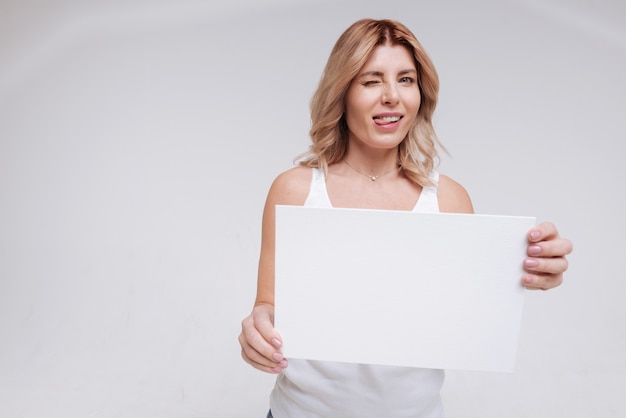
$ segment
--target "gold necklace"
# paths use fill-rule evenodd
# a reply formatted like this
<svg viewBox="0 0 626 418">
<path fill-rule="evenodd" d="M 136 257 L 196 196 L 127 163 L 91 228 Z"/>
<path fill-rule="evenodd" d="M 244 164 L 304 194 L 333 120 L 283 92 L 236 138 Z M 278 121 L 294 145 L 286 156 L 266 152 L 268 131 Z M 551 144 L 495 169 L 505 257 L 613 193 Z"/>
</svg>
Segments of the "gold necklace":
<svg viewBox="0 0 626 418">
<path fill-rule="evenodd" d="M 400 165 L 395 168 L 391 170 L 381 174 L 377 175 L 370 175 L 363 173 L 356 169 L 345 159 L 343 161 L 354 171 L 359 174 L 363 175 L 367 177 L 373 182 L 377 180 L 380 177 L 390 173 L 400 168 Z"/>
</svg>

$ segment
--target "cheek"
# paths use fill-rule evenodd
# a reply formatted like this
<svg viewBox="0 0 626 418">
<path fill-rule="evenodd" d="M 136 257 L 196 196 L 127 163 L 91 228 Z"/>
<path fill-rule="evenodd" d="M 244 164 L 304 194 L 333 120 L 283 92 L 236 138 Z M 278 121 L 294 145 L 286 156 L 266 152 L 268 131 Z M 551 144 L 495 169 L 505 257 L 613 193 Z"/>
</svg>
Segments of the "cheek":
<svg viewBox="0 0 626 418">
<path fill-rule="evenodd" d="M 367 122 L 367 116 L 368 112 L 361 106 L 357 103 L 351 103 L 346 106 L 345 111 L 346 122 L 348 127 L 350 131 L 361 129 L 364 127 Z"/>
<path fill-rule="evenodd" d="M 354 108 L 351 113 L 346 110 L 346 122 L 349 132 L 357 132 L 365 128 L 366 124 L 362 113 L 357 111 L 355 113 Z"/>
<path fill-rule="evenodd" d="M 411 119 L 416 119 L 421 105 L 421 101 L 418 96 L 418 99 L 414 98 L 409 102 L 407 104 L 407 109 L 411 115 Z"/>
<path fill-rule="evenodd" d="M 405 97 L 405 103 L 406 103 L 408 107 L 415 110 L 415 114 L 417 114 L 421 104 L 421 95 L 418 90 L 417 94 L 414 92 L 412 92 Z"/>
</svg>

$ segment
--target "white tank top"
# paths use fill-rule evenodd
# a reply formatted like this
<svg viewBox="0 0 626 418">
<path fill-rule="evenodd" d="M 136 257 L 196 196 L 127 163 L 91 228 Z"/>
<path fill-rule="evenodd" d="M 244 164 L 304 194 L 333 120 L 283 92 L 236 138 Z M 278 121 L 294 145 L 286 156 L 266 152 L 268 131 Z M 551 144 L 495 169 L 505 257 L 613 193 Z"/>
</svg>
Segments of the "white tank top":
<svg viewBox="0 0 626 418">
<path fill-rule="evenodd" d="M 289 359 L 289 365 L 277 378 L 275 386 L 270 397 L 270 405 L 274 418 L 369 418 L 391 417 L 396 418 L 442 418 L 443 414 L 440 392 L 445 373 L 441 370 L 331 362 L 295 359 Z M 303 206 L 331 209 L 332 205 L 328 196 L 323 171 L 312 168 L 312 180 L 309 194 Z M 413 212 L 438 213 L 439 209 L 437 197 L 438 173 L 434 172 L 429 176 L 435 185 L 423 188 L 414 208 Z"/>
</svg>

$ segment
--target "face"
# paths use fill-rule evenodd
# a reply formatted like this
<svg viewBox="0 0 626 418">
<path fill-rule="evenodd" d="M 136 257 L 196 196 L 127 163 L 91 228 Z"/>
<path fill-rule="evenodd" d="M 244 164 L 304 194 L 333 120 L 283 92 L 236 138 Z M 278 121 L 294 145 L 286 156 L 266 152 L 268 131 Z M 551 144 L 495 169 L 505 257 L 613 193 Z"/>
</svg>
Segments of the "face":
<svg viewBox="0 0 626 418">
<path fill-rule="evenodd" d="M 407 48 L 399 45 L 381 45 L 376 48 L 369 59 L 355 78 L 347 91 L 345 115 L 349 133 L 349 143 L 353 146 L 363 146 L 379 149 L 391 149 L 398 146 L 406 136 L 409 130 L 417 116 L 421 100 L 417 79 L 417 70 L 412 56 Z"/>
</svg>

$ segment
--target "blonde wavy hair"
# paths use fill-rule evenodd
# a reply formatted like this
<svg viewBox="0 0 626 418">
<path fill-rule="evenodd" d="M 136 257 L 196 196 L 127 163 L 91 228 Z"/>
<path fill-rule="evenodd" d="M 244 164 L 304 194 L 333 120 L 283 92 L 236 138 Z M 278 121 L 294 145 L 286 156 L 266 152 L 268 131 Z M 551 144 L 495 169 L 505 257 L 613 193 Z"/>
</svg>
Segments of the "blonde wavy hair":
<svg viewBox="0 0 626 418">
<path fill-rule="evenodd" d="M 352 82 L 364 66 L 376 47 L 387 44 L 405 46 L 413 56 L 418 74 L 418 84 L 421 96 L 421 102 L 415 122 L 398 148 L 398 162 L 404 175 L 411 181 L 421 186 L 428 186 L 432 185 L 429 175 L 439 161 L 437 147 L 445 150 L 439 141 L 432 125 L 432 118 L 437 102 L 439 86 L 439 81 L 437 73 L 432 62 L 417 39 L 409 29 L 397 21 L 389 20 L 362 19 L 351 25 L 338 39 L 332 50 L 316 91 L 310 103 L 311 119 L 310 136 L 313 142 L 308 151 L 295 158 L 298 165 L 320 168 L 327 174 L 328 165 L 342 161 L 347 150 L 348 142 L 348 128 L 344 114 L 346 93 Z"/>
</svg>

